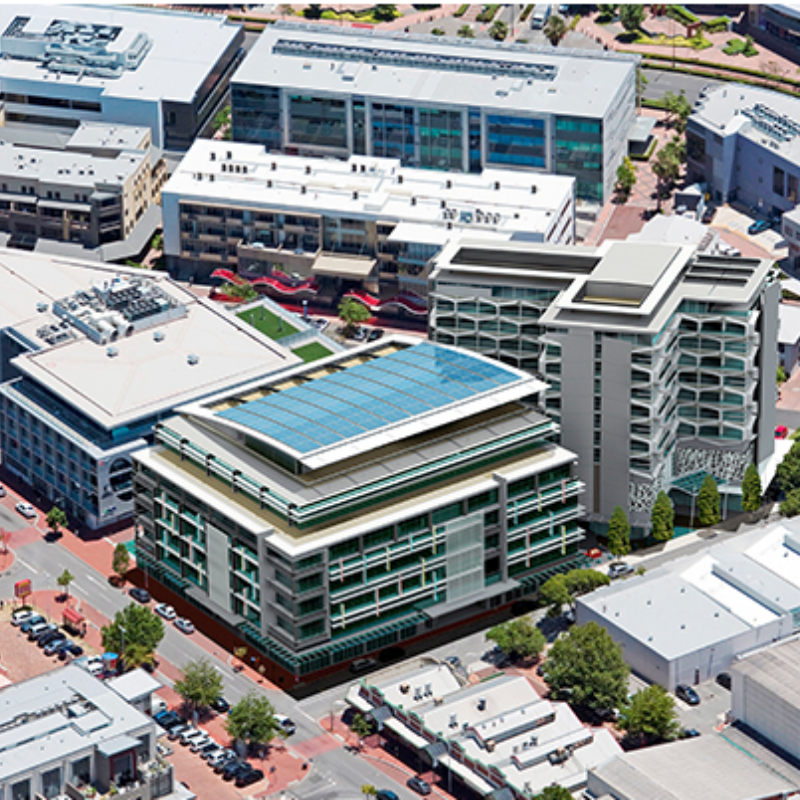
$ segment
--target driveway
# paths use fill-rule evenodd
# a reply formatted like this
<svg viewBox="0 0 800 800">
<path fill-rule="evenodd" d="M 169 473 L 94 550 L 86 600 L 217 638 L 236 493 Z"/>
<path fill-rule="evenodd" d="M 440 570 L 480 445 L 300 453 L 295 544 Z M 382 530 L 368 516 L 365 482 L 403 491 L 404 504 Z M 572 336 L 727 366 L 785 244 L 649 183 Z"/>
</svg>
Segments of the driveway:
<svg viewBox="0 0 800 800">
<path fill-rule="evenodd" d="M 760 216 L 754 213 L 750 214 L 744 213 L 742 209 L 729 206 L 722 206 L 717 211 L 711 226 L 724 234 L 722 238 L 738 247 L 740 238 L 757 248 L 769 257 L 779 260 L 788 257 L 788 245 L 780 231 L 771 228 L 755 236 L 751 236 L 747 233 L 749 226 Z M 731 233 L 737 236 L 737 240 L 733 241 L 724 235 L 725 232 Z M 744 255 L 752 254 L 742 249 Z"/>
</svg>

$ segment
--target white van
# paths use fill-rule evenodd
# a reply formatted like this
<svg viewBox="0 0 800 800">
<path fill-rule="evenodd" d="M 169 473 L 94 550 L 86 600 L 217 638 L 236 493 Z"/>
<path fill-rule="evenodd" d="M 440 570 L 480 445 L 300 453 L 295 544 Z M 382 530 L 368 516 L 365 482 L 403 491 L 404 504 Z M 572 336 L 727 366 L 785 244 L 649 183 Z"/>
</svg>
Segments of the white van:
<svg viewBox="0 0 800 800">
<path fill-rule="evenodd" d="M 547 4 L 537 4 L 534 8 L 531 14 L 531 28 L 535 30 L 540 30 L 544 28 L 550 15 L 551 6 Z"/>
</svg>

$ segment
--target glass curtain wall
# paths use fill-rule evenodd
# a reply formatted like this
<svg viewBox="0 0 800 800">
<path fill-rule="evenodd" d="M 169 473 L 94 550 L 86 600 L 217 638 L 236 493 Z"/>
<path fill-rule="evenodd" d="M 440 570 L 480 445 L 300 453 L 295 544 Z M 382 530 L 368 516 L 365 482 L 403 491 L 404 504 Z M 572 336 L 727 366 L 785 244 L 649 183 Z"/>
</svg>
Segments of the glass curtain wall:
<svg viewBox="0 0 800 800">
<path fill-rule="evenodd" d="M 536 168 L 545 168 L 546 164 L 545 120 L 497 115 L 487 115 L 487 160 L 489 164 L 502 165 L 517 165 Z"/>
<path fill-rule="evenodd" d="M 415 136 L 414 107 L 380 103 L 372 103 L 372 154 L 379 157 L 397 158 L 408 164 L 415 164 Z"/>
<path fill-rule="evenodd" d="M 602 126 L 600 122 L 568 117 L 557 117 L 556 122 L 555 149 L 556 159 L 556 174 L 569 175 L 576 177 L 576 195 L 589 200 L 603 201 L 603 149 Z"/>
<path fill-rule="evenodd" d="M 458 111 L 451 111 L 432 108 L 420 108 L 419 113 L 420 153 L 420 166 L 440 169 L 463 170 L 462 158 L 463 148 L 462 113 Z"/>
<path fill-rule="evenodd" d="M 282 148 L 280 117 L 280 89 L 271 87 L 234 86 L 232 90 L 233 126 L 233 140 L 262 144 L 269 150 L 277 150 Z"/>
<path fill-rule="evenodd" d="M 290 141 L 294 144 L 302 144 L 333 148 L 348 149 L 346 101 L 341 99 L 298 95 L 290 95 Z"/>
</svg>

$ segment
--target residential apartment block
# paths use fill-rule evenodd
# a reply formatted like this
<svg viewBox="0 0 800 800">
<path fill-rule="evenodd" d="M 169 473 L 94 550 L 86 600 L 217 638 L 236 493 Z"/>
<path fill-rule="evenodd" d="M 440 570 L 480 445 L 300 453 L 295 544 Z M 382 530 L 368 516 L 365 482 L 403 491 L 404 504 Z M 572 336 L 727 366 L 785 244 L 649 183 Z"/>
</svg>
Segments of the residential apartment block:
<svg viewBox="0 0 800 800">
<path fill-rule="evenodd" d="M 158 208 L 161 187 L 166 179 L 166 169 L 163 159 L 151 148 L 151 130 L 146 127 L 119 126 L 96 123 L 82 123 L 61 147 L 30 146 L 4 137 L 0 139 L 0 232 L 9 233 L 9 245 L 33 250 L 38 239 L 48 239 L 94 249 L 102 245 L 127 239 L 141 222 L 144 228 L 129 244 L 134 247 L 130 254 L 137 254 L 152 235 L 160 219 Z"/>
<path fill-rule="evenodd" d="M 163 192 L 164 247 L 173 273 L 206 277 L 217 267 L 236 269 L 245 277 L 294 274 L 296 283 L 310 279 L 319 285 L 315 295 L 330 302 L 352 287 L 389 298 L 399 292 L 427 293 L 427 263 L 454 232 L 467 230 L 491 240 L 519 239 L 565 244 L 574 242 L 574 178 L 489 169 L 476 176 L 401 167 L 400 160 L 352 156 L 347 161 L 268 154 L 262 146 L 198 139 L 172 175 Z M 278 296 L 292 289 L 275 280 L 265 288 Z"/>
<path fill-rule="evenodd" d="M 603 52 L 528 47 L 404 34 L 391 35 L 360 30 L 335 30 L 330 27 L 279 23 L 265 29 L 232 80 L 233 139 L 263 144 L 267 150 L 345 158 L 355 154 L 401 159 L 403 165 L 473 173 L 496 167 L 575 176 L 578 198 L 601 202 L 610 196 L 635 118 L 637 57 Z"/>
<path fill-rule="evenodd" d="M 176 406 L 300 363 L 301 359 L 241 320 L 169 280 L 164 273 L 152 273 L 0 249 L 0 442 L 5 467 L 25 481 L 37 495 L 64 509 L 72 519 L 95 529 L 130 518 L 133 508 L 131 453 L 152 441 L 153 424 L 171 415 Z"/>
<path fill-rule="evenodd" d="M 558 427 L 537 408 L 543 384 L 530 375 L 459 349 L 398 336 L 351 350 L 182 408 L 180 416 L 157 425 L 156 446 L 134 454 L 138 563 L 150 576 L 201 608 L 272 662 L 272 674 L 279 684 L 345 666 L 356 658 L 480 615 L 529 591 L 548 573 L 580 564 L 580 483 L 575 477 L 575 455 L 553 443 Z"/>
<path fill-rule="evenodd" d="M 546 409 L 561 424 L 563 445 L 579 455 L 579 476 L 586 485 L 588 520 L 603 525 L 618 504 L 628 511 L 633 526 L 643 535 L 657 491 L 664 489 L 688 512 L 706 472 L 715 476 L 730 510 L 740 507 L 740 479 L 751 461 L 765 471 L 774 449 L 774 416 L 779 288 L 770 261 L 696 254 L 693 246 L 609 241 L 596 248 L 516 244 L 488 245 L 465 237 L 445 245 L 431 270 L 429 332 L 432 341 L 465 347 L 535 373 L 547 382 Z"/>
<path fill-rule="evenodd" d="M 155 147 L 170 149 L 186 149 L 215 113 L 228 88 L 230 76 L 241 58 L 244 32 L 241 26 L 228 24 L 225 17 L 133 6 L 49 6 L 3 4 L 0 8 L 0 81 L 3 95 L 6 123 L 74 128 L 83 120 L 150 127 Z"/>
</svg>

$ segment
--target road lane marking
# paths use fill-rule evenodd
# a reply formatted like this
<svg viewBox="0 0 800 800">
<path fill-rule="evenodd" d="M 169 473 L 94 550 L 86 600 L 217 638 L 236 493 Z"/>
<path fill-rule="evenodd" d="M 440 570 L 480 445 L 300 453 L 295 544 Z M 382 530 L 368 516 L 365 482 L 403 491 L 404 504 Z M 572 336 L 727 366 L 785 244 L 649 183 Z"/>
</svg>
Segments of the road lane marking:
<svg viewBox="0 0 800 800">
<path fill-rule="evenodd" d="M 39 571 L 31 565 L 20 557 L 18 557 L 19 562 L 28 569 L 38 575 Z"/>
</svg>

